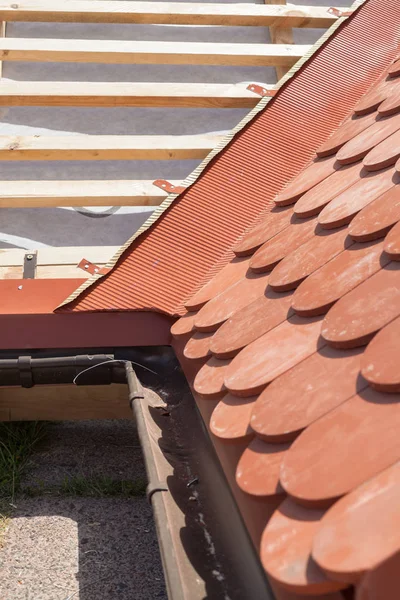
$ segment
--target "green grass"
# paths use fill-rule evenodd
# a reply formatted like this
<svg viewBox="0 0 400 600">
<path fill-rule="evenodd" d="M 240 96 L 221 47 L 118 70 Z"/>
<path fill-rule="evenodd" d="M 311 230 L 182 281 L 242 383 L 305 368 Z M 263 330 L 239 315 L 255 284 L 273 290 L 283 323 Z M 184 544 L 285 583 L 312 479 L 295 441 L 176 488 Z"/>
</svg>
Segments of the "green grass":
<svg viewBox="0 0 400 600">
<path fill-rule="evenodd" d="M 20 422 L 16 423 L 0 423 L 0 501 L 3 505 L 5 503 L 13 504 L 16 494 L 21 490 L 21 478 L 26 468 L 30 458 L 35 448 L 44 438 L 46 434 L 46 424 L 43 422 Z"/>
<path fill-rule="evenodd" d="M 117 497 L 131 497 L 144 496 L 146 489 L 146 480 L 140 479 L 135 481 L 125 480 L 115 480 L 106 476 L 90 474 L 82 474 L 66 477 L 60 485 L 52 486 L 41 484 L 27 487 L 22 484 L 22 477 L 29 467 L 30 458 L 38 444 L 43 441 L 46 436 L 47 430 L 47 422 L 22 422 L 0 423 L 0 548 L 2 544 L 2 538 L 18 497 L 58 496 L 73 496 L 94 498 Z"/>
<path fill-rule="evenodd" d="M 21 485 L 21 478 L 23 473 L 26 468 L 33 451 L 37 444 L 45 437 L 46 431 L 46 424 L 43 422 L 23 422 L 19 423 L 0 423 L 0 547 L 4 533 L 14 505 L 16 494 L 20 493 Z"/>
</svg>

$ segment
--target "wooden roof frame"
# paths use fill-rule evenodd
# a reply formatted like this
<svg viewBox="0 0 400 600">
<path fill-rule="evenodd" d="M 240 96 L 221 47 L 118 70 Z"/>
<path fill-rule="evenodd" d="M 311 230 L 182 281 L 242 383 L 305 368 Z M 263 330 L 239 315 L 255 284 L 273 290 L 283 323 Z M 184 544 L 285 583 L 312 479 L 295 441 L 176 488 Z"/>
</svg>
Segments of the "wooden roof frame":
<svg viewBox="0 0 400 600">
<path fill-rule="evenodd" d="M 2 32 L 0 39 L 0 60 L 104 62 L 112 63 L 234 65 L 255 65 L 276 66 L 278 80 L 311 47 L 293 44 L 291 28 L 327 28 L 339 19 L 327 7 L 285 6 L 285 0 L 265 0 L 265 4 L 215 4 L 163 2 L 132 2 L 121 0 L 111 3 L 104 0 L 70 0 L 63 2 L 24 0 L 20 3 L 0 2 L 0 17 Z M 152 83 L 43 82 L 5 81 L 0 80 L 0 106 L 54 106 L 107 107 L 254 108 L 261 97 L 244 84 Z M 204 159 L 221 141 L 221 136 L 205 134 L 188 136 L 58 136 L 52 137 L 0 136 L 0 159 L 6 161 L 57 160 L 169 160 Z M 6 38 L 6 23 L 19 21 L 38 22 L 117 23 L 270 27 L 271 43 L 257 44 L 133 42 L 77 40 L 72 50 L 68 40 Z M 0 193 L 0 208 L 115 205 L 120 206 L 158 206 L 165 200 L 168 194 L 148 180 L 122 181 L 3 181 Z M 77 277 L 77 270 L 70 257 L 77 254 L 69 248 L 53 250 L 52 265 L 40 263 L 41 250 L 35 277 Z M 23 253 L 3 249 L 0 253 L 0 277 L 20 278 L 23 265 Z M 82 256 L 101 266 L 110 259 L 115 248 L 82 248 Z M 268 92 L 275 86 L 264 86 Z"/>
</svg>

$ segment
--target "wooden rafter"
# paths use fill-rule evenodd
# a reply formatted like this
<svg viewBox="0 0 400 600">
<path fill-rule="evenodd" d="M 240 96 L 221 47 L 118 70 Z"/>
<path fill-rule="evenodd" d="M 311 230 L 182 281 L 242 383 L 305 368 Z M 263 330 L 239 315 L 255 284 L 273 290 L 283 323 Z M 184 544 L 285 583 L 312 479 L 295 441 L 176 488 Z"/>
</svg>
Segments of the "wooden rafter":
<svg viewBox="0 0 400 600">
<path fill-rule="evenodd" d="M 0 2 L 0 17 L 7 21 L 70 22 L 101 23 L 124 23 L 198 25 L 303 27 L 324 28 L 329 27 L 337 18 L 328 12 L 327 7 L 297 6 L 266 6 L 255 4 L 218 4 L 204 3 L 119 1 L 63 0 L 47 1 L 25 0 L 17 3 L 9 2 Z M 266 4 L 281 4 L 278 0 Z"/>
<path fill-rule="evenodd" d="M 284 21 L 279 22 L 277 21 L 269 25 L 270 38 L 272 43 L 281 44 L 293 44 L 294 41 L 291 27 L 293 27 L 289 21 L 284 22 Z M 285 75 L 288 69 L 284 66 L 277 65 L 275 68 L 278 81 Z M 285 5 L 287 4 L 286 0 L 264 0 L 265 5 L 273 5 L 271 4 L 287 6 Z"/>
</svg>

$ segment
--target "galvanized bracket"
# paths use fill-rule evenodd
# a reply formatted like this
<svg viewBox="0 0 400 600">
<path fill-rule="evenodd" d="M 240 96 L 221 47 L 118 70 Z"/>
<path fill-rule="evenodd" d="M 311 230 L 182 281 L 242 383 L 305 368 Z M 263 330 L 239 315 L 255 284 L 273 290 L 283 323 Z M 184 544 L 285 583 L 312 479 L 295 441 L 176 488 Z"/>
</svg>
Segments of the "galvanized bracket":
<svg viewBox="0 0 400 600">
<path fill-rule="evenodd" d="M 153 180 L 153 185 L 165 191 L 169 194 L 179 194 L 185 191 L 186 187 L 182 186 L 174 186 L 173 184 L 166 180 L 162 179 L 158 179 L 154 181 Z"/>
<path fill-rule="evenodd" d="M 271 89 L 265 88 L 257 84 L 251 84 L 247 86 L 247 90 L 248 90 L 262 97 L 274 97 L 277 91 L 276 89 Z"/>
<path fill-rule="evenodd" d="M 87 272 L 92 275 L 98 274 L 103 275 L 107 274 L 112 269 L 109 267 L 99 267 L 86 259 L 83 258 L 79 263 L 77 267 Z"/>
<path fill-rule="evenodd" d="M 343 10 L 339 8 L 335 7 L 330 7 L 327 12 L 332 15 L 337 17 L 338 18 L 344 17 L 348 17 L 352 15 L 354 11 L 352 10 Z"/>
<path fill-rule="evenodd" d="M 23 279 L 33 279 L 35 278 L 37 262 L 37 252 L 29 252 L 24 255 L 23 272 Z"/>
</svg>

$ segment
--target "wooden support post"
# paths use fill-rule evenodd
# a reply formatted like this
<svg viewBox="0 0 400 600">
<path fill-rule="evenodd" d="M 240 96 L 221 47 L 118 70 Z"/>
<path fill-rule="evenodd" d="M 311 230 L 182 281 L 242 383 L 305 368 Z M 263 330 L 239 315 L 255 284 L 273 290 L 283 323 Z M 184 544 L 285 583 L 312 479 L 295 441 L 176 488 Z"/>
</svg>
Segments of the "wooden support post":
<svg viewBox="0 0 400 600">
<path fill-rule="evenodd" d="M 271 42 L 275 44 L 293 44 L 293 33 L 291 28 L 285 28 L 273 25 L 269 27 Z M 277 82 L 285 75 L 289 68 L 285 66 L 276 66 L 275 69 L 277 78 Z M 264 0 L 264 3 L 270 5 L 286 5 L 286 0 Z"/>
</svg>

